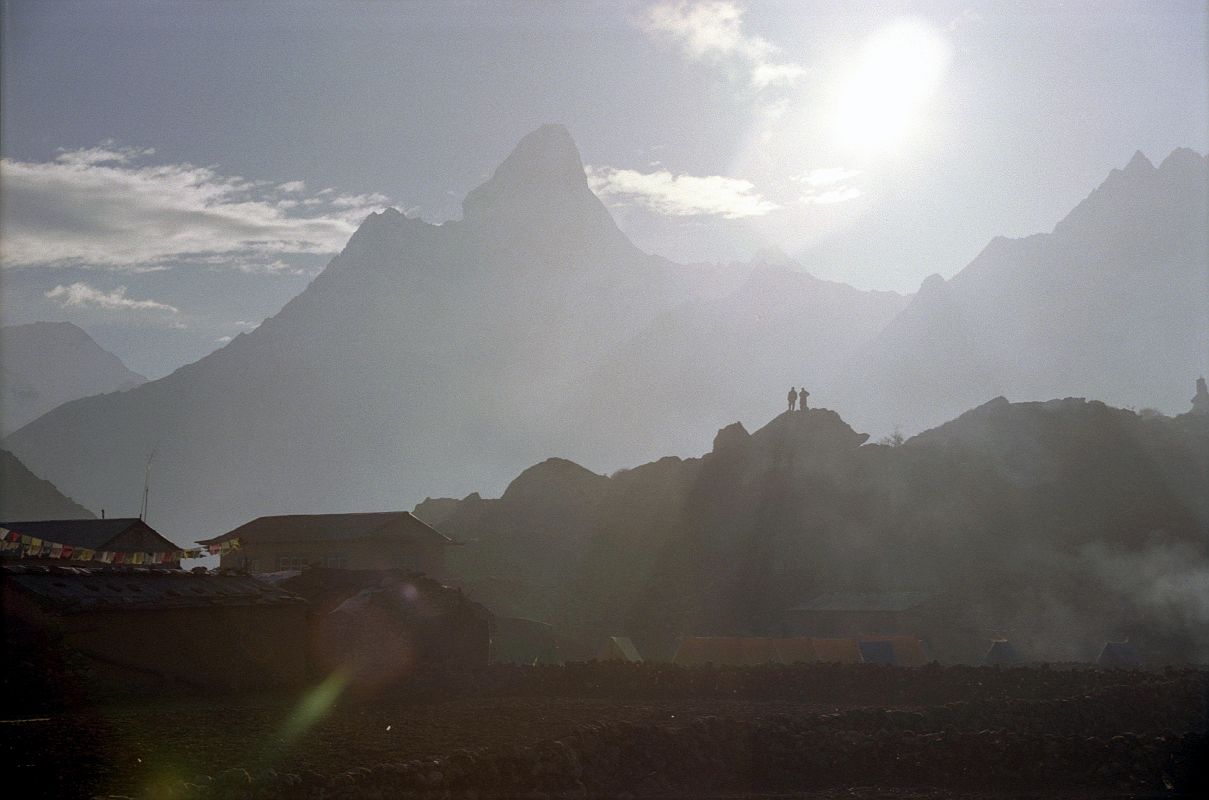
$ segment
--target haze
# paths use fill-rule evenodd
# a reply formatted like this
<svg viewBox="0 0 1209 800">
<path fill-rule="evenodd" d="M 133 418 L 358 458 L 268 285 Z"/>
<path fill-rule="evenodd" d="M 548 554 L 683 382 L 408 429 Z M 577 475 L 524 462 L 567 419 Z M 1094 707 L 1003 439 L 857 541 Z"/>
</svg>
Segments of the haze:
<svg viewBox="0 0 1209 800">
<path fill-rule="evenodd" d="M 1207 151 L 1206 12 L 1202 3 L 822 3 L 380 4 L 358 6 L 281 4 L 5 3 L 2 143 L 5 323 L 61 319 L 78 323 L 136 372 L 158 378 L 259 324 L 305 287 L 368 212 L 389 206 L 433 222 L 459 218 L 464 195 L 484 180 L 524 134 L 549 121 L 566 124 L 584 157 L 593 185 L 626 235 L 641 249 L 683 263 L 748 261 L 762 248 L 777 247 L 814 275 L 863 288 L 913 292 L 929 274 L 955 275 L 995 236 L 1021 236 L 1047 230 L 1137 149 L 1157 162 L 1178 146 Z"/>
</svg>

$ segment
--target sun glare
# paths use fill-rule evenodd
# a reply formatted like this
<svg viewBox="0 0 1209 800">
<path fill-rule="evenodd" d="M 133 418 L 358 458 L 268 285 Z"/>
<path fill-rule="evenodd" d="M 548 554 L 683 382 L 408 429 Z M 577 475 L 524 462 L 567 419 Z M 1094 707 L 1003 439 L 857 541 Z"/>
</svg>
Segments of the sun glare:
<svg viewBox="0 0 1209 800">
<path fill-rule="evenodd" d="M 949 58 L 948 47 L 942 38 L 920 23 L 901 23 L 875 33 L 863 46 L 852 69 L 839 86 L 836 104 L 836 136 L 842 146 L 872 154 L 891 149 L 916 134 L 922 129 L 929 100 L 937 88 Z"/>
</svg>

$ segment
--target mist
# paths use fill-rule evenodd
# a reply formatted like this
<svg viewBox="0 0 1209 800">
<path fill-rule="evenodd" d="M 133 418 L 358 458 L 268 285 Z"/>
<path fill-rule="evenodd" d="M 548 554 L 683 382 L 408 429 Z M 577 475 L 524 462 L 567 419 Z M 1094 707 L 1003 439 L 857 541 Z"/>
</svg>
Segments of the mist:
<svg viewBox="0 0 1209 800">
<path fill-rule="evenodd" d="M 3 8 L 0 102 L 0 686 L 6 782 L 33 796 L 203 800 L 224 797 L 835 797 L 1203 796 L 1209 714 L 1209 13 L 1198 3 L 775 5 L 725 0 L 640 0 L 623 6 L 420 2 L 369 6 L 9 2 Z"/>
</svg>

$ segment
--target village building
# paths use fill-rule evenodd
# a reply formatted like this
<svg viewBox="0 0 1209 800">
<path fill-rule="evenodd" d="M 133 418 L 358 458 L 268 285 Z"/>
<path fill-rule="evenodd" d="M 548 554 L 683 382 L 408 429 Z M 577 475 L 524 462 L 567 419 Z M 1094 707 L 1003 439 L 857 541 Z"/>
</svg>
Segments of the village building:
<svg viewBox="0 0 1209 800">
<path fill-rule="evenodd" d="M 40 564 L 49 565 L 75 561 L 86 561 L 88 566 L 94 568 L 131 563 L 126 560 L 137 553 L 139 563 L 153 563 L 158 566 L 176 568 L 180 566 L 180 548 L 152 528 L 140 518 L 113 518 L 103 519 L 48 520 L 0 522 L 0 528 L 6 529 L 10 535 L 19 534 L 25 542 L 37 540 L 38 548 L 17 547 L 0 553 L 5 563 Z M 117 557 L 103 563 L 98 557 L 106 552 Z"/>
<path fill-rule="evenodd" d="M 286 576 L 265 576 L 279 587 L 308 601 L 308 648 L 310 663 L 324 675 L 340 668 L 356 685 L 380 686 L 403 680 L 416 670 L 485 667 L 490 657 L 492 614 L 481 605 L 470 600 L 459 590 L 445 586 L 435 580 L 401 570 L 346 570 L 317 567 Z"/>
<path fill-rule="evenodd" d="M 47 566 L 32 564 L 7 564 L 0 567 L 3 589 L 3 617 L 8 648 L 17 659 L 15 682 L 46 685 L 49 691 L 69 691 L 73 683 L 89 691 L 172 691 L 183 687 L 199 689 L 241 689 L 300 685 L 306 678 L 306 602 L 293 594 L 246 575 L 222 575 L 162 568 Z"/>
<path fill-rule="evenodd" d="M 205 547 L 229 545 L 220 558 L 220 568 L 262 573 L 297 570 L 312 566 L 354 570 L 403 570 L 438 577 L 444 573 L 446 548 L 457 543 L 407 512 L 391 512 L 267 516 L 258 518 L 220 536 L 198 542 Z"/>
</svg>

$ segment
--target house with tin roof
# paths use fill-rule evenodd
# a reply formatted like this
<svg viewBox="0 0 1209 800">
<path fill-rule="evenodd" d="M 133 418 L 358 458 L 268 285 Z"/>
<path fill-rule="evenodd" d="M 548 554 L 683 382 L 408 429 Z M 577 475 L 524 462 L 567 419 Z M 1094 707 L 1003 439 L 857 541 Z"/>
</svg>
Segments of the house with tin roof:
<svg viewBox="0 0 1209 800">
<path fill-rule="evenodd" d="M 78 689 L 128 692 L 178 690 L 183 687 L 237 689 L 296 686 L 306 679 L 306 600 L 248 575 L 216 574 L 158 567 L 75 566 L 8 563 L 0 566 L 0 594 L 7 645 L 20 655 L 12 685 L 49 683 L 48 692 L 67 691 L 73 681 L 84 681 Z M 60 674 L 63 664 L 75 664 L 70 674 Z"/>
<path fill-rule="evenodd" d="M 258 573 L 298 570 L 310 566 L 357 570 L 378 570 L 401 569 L 437 577 L 444 573 L 446 547 L 457 544 L 407 511 L 362 513 L 263 516 L 219 536 L 197 542 L 204 546 L 239 543 L 222 554 L 219 567 Z"/>
<path fill-rule="evenodd" d="M 166 567 L 179 567 L 180 548 L 139 518 L 45 520 L 0 522 L 0 528 L 46 544 L 40 555 L 27 554 L 27 548 L 4 552 L 5 562 L 12 563 L 9 559 L 28 564 L 55 564 L 72 557 L 61 552 L 64 547 L 77 552 L 90 551 L 94 553 L 155 554 L 159 556 L 154 563 Z M 104 566 L 89 558 L 90 567 Z M 51 544 L 61 546 L 53 554 L 50 549 Z"/>
</svg>

